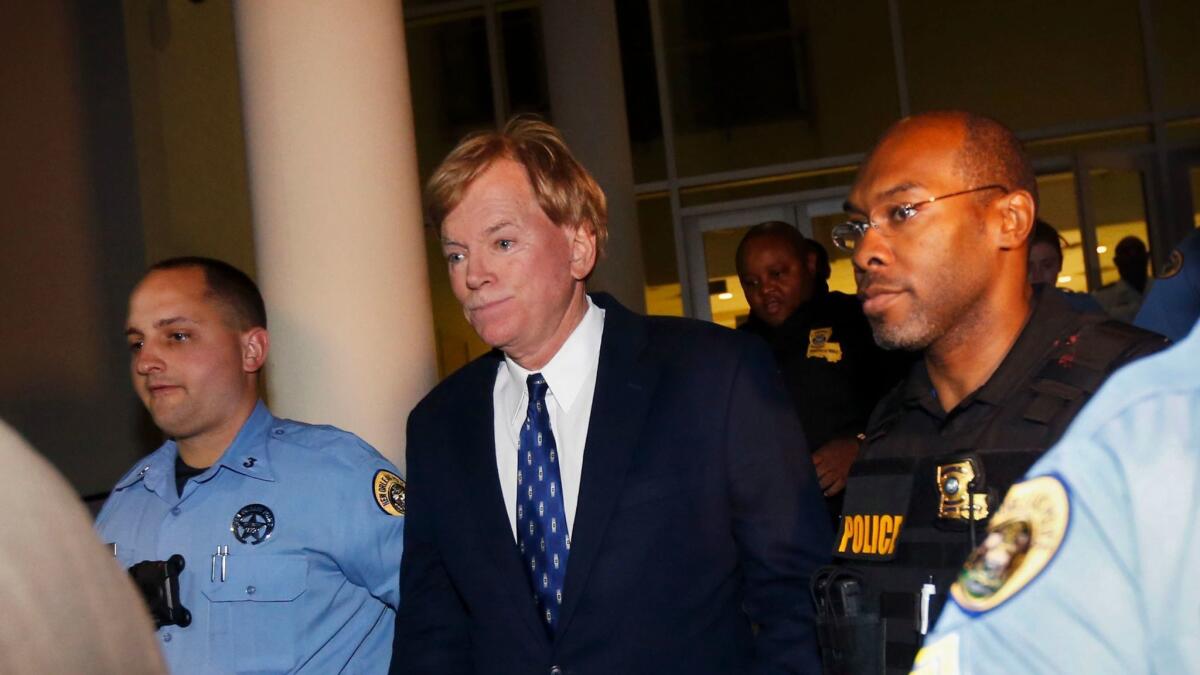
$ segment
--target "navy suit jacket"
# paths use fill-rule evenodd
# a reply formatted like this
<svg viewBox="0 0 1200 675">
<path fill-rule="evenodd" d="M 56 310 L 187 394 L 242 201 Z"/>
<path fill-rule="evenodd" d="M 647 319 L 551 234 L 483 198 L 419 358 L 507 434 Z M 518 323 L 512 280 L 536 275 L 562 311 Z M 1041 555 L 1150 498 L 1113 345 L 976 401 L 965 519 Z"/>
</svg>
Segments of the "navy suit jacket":
<svg viewBox="0 0 1200 675">
<path fill-rule="evenodd" d="M 828 560 L 831 542 L 828 519 L 802 432 L 770 354 L 761 340 L 701 321 L 637 316 L 602 294 L 593 299 L 607 311 L 564 590 L 563 610 L 553 640 L 543 628 L 502 500 L 495 458 L 493 390 L 502 354 L 487 354 L 446 379 L 413 410 L 408 423 L 407 518 L 392 673 L 464 673 L 597 675 L 820 672 L 808 581 L 812 572 Z"/>
</svg>

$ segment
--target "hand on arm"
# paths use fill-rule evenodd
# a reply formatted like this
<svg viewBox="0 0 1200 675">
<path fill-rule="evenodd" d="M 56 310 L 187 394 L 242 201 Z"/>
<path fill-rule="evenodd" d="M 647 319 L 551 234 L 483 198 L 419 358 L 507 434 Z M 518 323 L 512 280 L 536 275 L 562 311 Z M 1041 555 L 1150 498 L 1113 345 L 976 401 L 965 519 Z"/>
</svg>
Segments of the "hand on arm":
<svg viewBox="0 0 1200 675">
<path fill-rule="evenodd" d="M 859 440 L 855 437 L 842 437 L 832 439 L 813 453 L 812 459 L 820 486 L 826 497 L 838 494 L 845 488 L 846 482 L 850 469 L 858 455 L 859 447 Z"/>
</svg>

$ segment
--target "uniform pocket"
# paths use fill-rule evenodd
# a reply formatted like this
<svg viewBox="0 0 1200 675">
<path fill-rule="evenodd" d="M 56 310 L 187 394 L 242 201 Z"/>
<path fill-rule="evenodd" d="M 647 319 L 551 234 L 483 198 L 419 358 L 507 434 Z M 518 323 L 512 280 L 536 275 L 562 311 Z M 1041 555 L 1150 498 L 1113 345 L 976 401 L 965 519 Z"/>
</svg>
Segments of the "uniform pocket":
<svg viewBox="0 0 1200 675">
<path fill-rule="evenodd" d="M 210 647 L 216 657 L 229 663 L 234 672 L 272 673 L 289 671 L 295 668 L 299 652 L 299 643 L 305 617 L 297 609 L 297 604 L 307 590 L 308 562 L 303 554 L 257 555 L 238 555 L 234 550 L 225 561 L 225 580 L 221 581 L 220 558 L 216 566 L 215 580 L 207 580 L 202 592 L 211 604 Z"/>
</svg>

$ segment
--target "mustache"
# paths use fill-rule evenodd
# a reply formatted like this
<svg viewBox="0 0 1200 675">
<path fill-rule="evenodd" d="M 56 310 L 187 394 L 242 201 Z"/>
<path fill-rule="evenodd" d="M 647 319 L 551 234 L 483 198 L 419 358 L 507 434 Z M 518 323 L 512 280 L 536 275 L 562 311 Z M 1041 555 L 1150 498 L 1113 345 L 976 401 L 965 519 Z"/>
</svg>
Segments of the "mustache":
<svg viewBox="0 0 1200 675">
<path fill-rule="evenodd" d="M 878 272 L 860 272 L 856 271 L 855 275 L 857 286 L 857 296 L 860 301 L 867 299 L 872 294 L 884 291 L 895 292 L 908 290 L 908 285 L 888 278 Z"/>
</svg>

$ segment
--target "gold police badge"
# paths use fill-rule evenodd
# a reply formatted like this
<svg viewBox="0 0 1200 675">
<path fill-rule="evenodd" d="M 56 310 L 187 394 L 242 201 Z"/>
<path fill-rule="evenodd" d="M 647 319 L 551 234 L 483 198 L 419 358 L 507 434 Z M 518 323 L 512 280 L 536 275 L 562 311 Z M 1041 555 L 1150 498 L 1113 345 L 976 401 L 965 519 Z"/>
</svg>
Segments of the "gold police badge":
<svg viewBox="0 0 1200 675">
<path fill-rule="evenodd" d="M 1058 551 L 1067 530 L 1070 506 L 1066 489 L 1058 477 L 1042 476 L 1014 485 L 989 525 L 987 535 L 982 543 L 968 558 L 957 580 L 951 587 L 951 595 L 964 610 L 977 613 L 989 611 L 1006 601 L 1039 575 Z"/>
<path fill-rule="evenodd" d="M 405 515 L 405 493 L 406 485 L 405 481 L 395 474 L 386 470 L 379 470 L 375 475 L 373 483 L 373 494 L 379 508 L 389 515 L 400 517 Z"/>
<path fill-rule="evenodd" d="M 832 327 L 814 329 L 810 331 L 807 358 L 822 358 L 832 363 L 838 363 L 842 357 L 842 352 L 840 344 L 832 340 Z"/>
<path fill-rule="evenodd" d="M 988 516 L 987 494 L 981 493 L 969 493 L 970 483 L 976 479 L 977 474 L 974 462 L 969 459 L 937 466 L 936 479 L 939 492 L 939 504 L 938 515 L 940 519 L 959 520 L 985 520 Z"/>
</svg>

